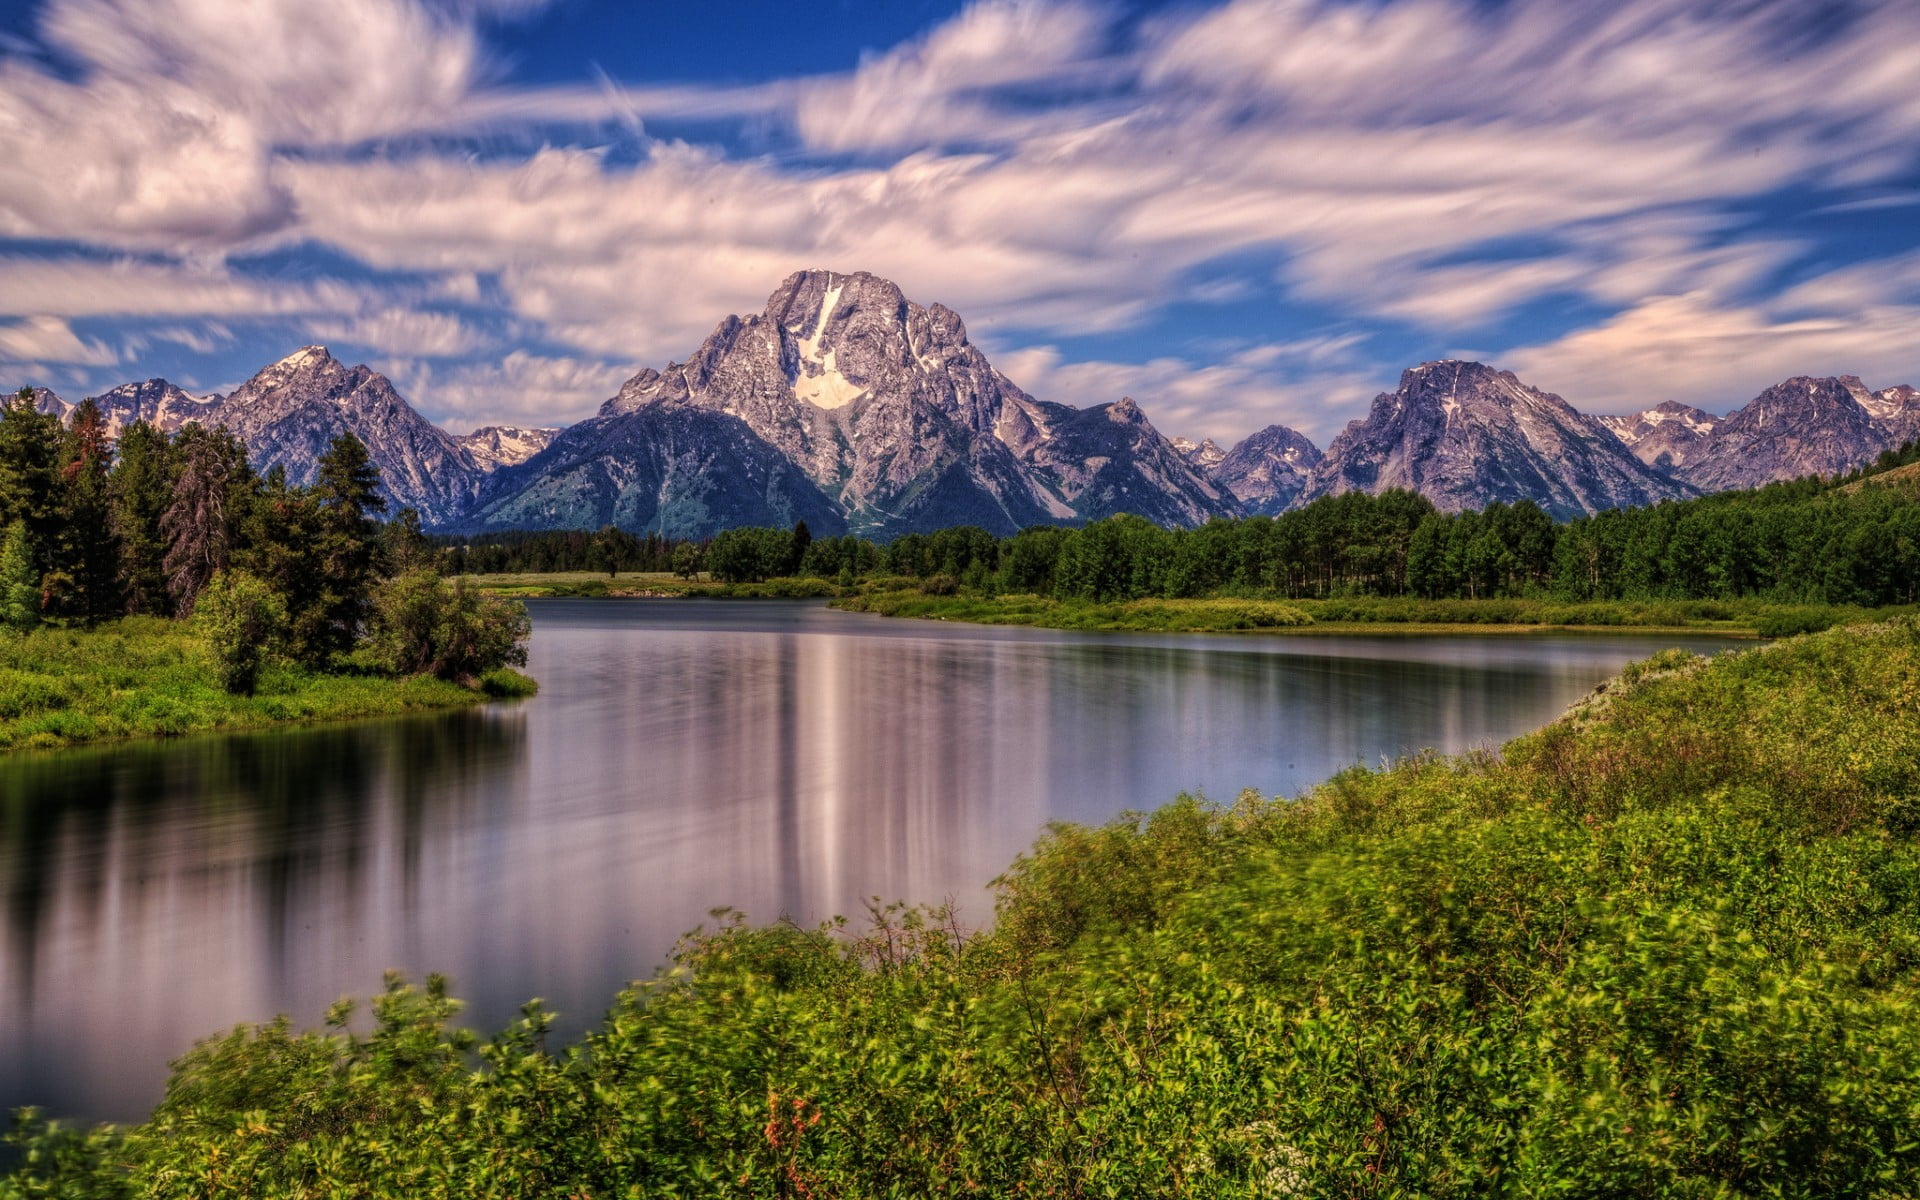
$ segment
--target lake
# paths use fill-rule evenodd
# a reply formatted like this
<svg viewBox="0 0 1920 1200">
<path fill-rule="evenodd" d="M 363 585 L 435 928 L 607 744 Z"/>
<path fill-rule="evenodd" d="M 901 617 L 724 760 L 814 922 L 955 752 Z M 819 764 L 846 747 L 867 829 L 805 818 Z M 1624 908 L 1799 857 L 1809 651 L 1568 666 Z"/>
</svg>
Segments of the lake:
<svg viewBox="0 0 1920 1200">
<path fill-rule="evenodd" d="M 138 1120 L 161 1094 L 167 1062 L 205 1035 L 282 1012 L 313 1026 L 336 997 L 377 992 L 385 969 L 449 974 L 473 1024 L 491 1030 L 536 994 L 561 1010 L 573 1031 L 595 1020 L 626 981 L 653 973 L 680 935 L 726 904 L 760 919 L 858 914 L 867 897 L 957 903 L 964 924 L 991 917 L 990 881 L 1053 820 L 1097 822 L 1192 791 L 1227 802 L 1243 788 L 1292 795 L 1349 764 L 1492 745 L 1547 722 L 1626 663 L 1668 646 L 1725 649 L 1725 639 L 1658 636 L 1301 637 L 1098 635 L 904 621 L 831 611 L 817 602 L 533 600 L 535 700 L 449 714 L 273 733 L 121 745 L 0 760 L 0 1107 L 31 1103 L 84 1119 Z"/>
</svg>

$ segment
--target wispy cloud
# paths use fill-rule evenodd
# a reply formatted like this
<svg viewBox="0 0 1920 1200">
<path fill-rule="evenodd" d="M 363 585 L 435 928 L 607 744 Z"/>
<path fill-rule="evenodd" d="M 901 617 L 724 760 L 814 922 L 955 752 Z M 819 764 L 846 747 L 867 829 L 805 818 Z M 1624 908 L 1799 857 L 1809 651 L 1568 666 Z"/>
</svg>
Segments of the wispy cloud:
<svg viewBox="0 0 1920 1200">
<path fill-rule="evenodd" d="M 1898 336 L 1901 305 L 1832 276 L 1816 314 L 1794 313 L 1767 290 L 1809 247 L 1738 223 L 1736 209 L 1789 186 L 1834 195 L 1833 208 L 1905 203 L 1920 136 L 1920 91 L 1913 88 L 1920 7 L 1894 0 L 1838 8 L 1811 0 L 1625 0 L 1609 6 L 1429 0 L 1235 0 L 1138 21 L 1081 0 L 988 0 L 847 72 L 718 86 L 596 82 L 524 88 L 489 51 L 479 18 L 537 9 L 538 0 L 425 4 L 421 0 L 47 0 L 39 40 L 60 71 L 24 54 L 0 59 L 0 235 L 92 248 L 72 261 L 0 259 L 0 312 L 27 319 L 152 314 L 182 322 L 285 317 L 400 359 L 462 359 L 413 374 L 454 412 L 532 418 L 495 380 L 563 361 L 531 351 L 571 346 L 589 365 L 550 392 L 555 414 L 584 412 L 608 362 L 651 363 L 689 353 L 722 313 L 754 309 L 791 270 L 815 266 L 885 273 L 917 300 L 946 302 L 997 343 L 1042 347 L 1069 335 L 1145 327 L 1181 300 L 1245 296 L 1250 272 L 1269 272 L 1291 304 L 1460 340 L 1545 296 L 1572 296 L 1614 314 L 1561 337 L 1502 353 L 1507 364 L 1568 374 L 1540 381 L 1589 406 L 1581 381 L 1621 399 L 1627 389 L 1601 362 L 1693 362 L 1672 379 L 1704 379 L 1716 347 L 1748 347 L 1739 329 L 1792 329 L 1778 345 L 1808 347 L 1821 320 Z M 1210 360 L 1187 346 L 1135 366 L 1026 355 L 1035 393 L 1100 402 L 1132 389 L 1164 426 L 1228 436 L 1274 419 L 1325 432 L 1396 375 L 1400 363 Z M 319 246 L 408 284 L 320 279 L 269 287 L 224 264 L 248 252 Z M 652 124 L 684 118 L 778 124 L 794 149 L 775 159 L 646 138 Z M 458 137 L 502 125 L 538 126 L 553 143 L 524 154 L 468 155 Z M 525 338 L 517 359 L 430 301 L 435 290 Z M 1883 363 L 1913 354 L 1848 334 L 1818 343 Z M 613 124 L 641 137 L 639 162 L 597 150 Z"/>
</svg>

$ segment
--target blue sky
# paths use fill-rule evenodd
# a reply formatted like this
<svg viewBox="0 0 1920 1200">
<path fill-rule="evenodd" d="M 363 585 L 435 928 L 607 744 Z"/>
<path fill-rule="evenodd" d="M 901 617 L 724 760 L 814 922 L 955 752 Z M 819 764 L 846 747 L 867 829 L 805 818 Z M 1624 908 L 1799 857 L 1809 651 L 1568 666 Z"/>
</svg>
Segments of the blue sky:
<svg viewBox="0 0 1920 1200">
<path fill-rule="evenodd" d="M 1084 406 L 1132 394 L 1164 432 L 1228 440 L 1280 421 L 1324 442 L 1414 361 L 1471 354 L 1599 413 L 1678 399 L 1722 412 L 1790 374 L 1858 373 L 1876 388 L 1920 378 L 1920 4 L 1767 0 L 1231 0 L 1173 5 L 1027 0 L 673 4 L 632 0 L 37 0 L 0 9 L 0 381 L 49 385 L 70 398 L 155 374 L 214 391 L 313 340 L 387 372 L 421 411 L 459 431 L 485 423 L 563 424 L 589 414 L 635 369 L 686 357 L 724 314 L 751 311 L 794 269 L 870 270 L 958 311 L 997 366 L 1034 395 Z"/>
</svg>

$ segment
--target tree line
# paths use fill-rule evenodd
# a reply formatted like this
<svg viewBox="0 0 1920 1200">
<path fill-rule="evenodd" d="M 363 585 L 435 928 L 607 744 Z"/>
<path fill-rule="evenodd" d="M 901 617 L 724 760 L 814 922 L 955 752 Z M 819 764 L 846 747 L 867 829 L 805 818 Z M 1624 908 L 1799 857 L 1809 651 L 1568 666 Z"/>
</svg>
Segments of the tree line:
<svg viewBox="0 0 1920 1200">
<path fill-rule="evenodd" d="M 1031 527 L 1003 540 L 972 526 L 903 536 L 884 546 L 853 536 L 812 540 L 804 529 L 746 528 L 725 531 L 699 551 L 703 568 L 725 582 L 751 582 L 784 575 L 816 576 L 845 584 L 876 576 L 907 577 L 934 591 L 964 588 L 1100 601 L 1237 594 L 1306 599 L 1365 596 L 1465 599 L 1535 597 L 1571 600 L 1763 599 L 1791 603 L 1884 605 L 1920 602 L 1920 501 L 1900 486 L 1852 486 L 1878 472 L 1920 461 L 1920 448 L 1885 453 L 1872 469 L 1834 480 L 1805 479 L 1639 508 L 1610 510 L 1558 524 L 1530 500 L 1447 514 L 1411 490 L 1331 495 L 1280 516 L 1214 520 L 1194 529 L 1165 529 L 1136 516 L 1120 515 L 1079 528 Z"/>
<path fill-rule="evenodd" d="M 87 626 L 122 616 L 200 617 L 214 643 L 229 690 L 251 691 L 261 665 L 276 656 L 315 670 L 379 669 L 466 679 L 524 658 L 525 612 L 436 576 L 434 551 L 411 508 L 385 523 L 379 475 L 364 445 L 349 432 L 335 439 L 319 460 L 312 485 L 291 486 L 279 465 L 262 474 L 252 468 L 244 445 L 226 429 L 190 424 L 173 435 L 137 420 L 113 436 L 95 401 L 82 401 L 68 421 L 37 411 L 31 391 L 23 389 L 0 405 L 0 620 L 17 631 L 46 622 Z"/>
</svg>

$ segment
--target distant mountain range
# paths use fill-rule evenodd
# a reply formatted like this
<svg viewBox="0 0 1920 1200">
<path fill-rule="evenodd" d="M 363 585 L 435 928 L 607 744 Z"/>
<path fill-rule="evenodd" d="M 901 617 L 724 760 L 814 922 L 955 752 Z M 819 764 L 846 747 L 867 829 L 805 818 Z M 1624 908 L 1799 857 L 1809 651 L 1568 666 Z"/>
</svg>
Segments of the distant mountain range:
<svg viewBox="0 0 1920 1200">
<path fill-rule="evenodd" d="M 1033 398 L 996 370 L 970 341 L 958 313 L 909 301 L 893 283 L 869 274 L 804 271 L 789 277 L 756 315 L 726 317 L 689 360 L 639 372 L 591 418 L 564 429 L 490 427 L 457 437 L 426 421 L 377 371 L 340 364 L 324 347 L 309 346 L 265 368 L 229 395 L 193 396 L 161 378 L 123 385 L 96 397 L 113 433 L 139 419 L 171 431 L 193 421 L 226 426 L 245 442 L 258 469 L 283 468 L 293 483 L 311 480 L 319 454 L 342 431 L 365 441 L 393 503 L 415 507 L 429 526 L 456 531 L 617 526 L 698 537 L 735 525 L 807 523 L 818 534 L 852 531 L 879 538 L 970 523 L 1004 534 L 1035 523 L 1078 523 L 1128 511 L 1167 525 L 1195 525 L 1211 517 L 1278 513 L 1330 494 L 1410 487 L 1451 511 L 1528 498 L 1558 517 L 1857 467 L 1920 434 L 1920 392 L 1906 385 L 1873 392 L 1853 376 L 1787 379 L 1723 418 L 1672 401 L 1629 415 L 1592 417 L 1504 372 L 1476 362 L 1434 361 L 1411 368 L 1323 451 L 1285 425 L 1264 428 L 1231 448 L 1163 436 L 1130 397 L 1084 410 Z M 40 409 L 69 416 L 74 405 L 36 389 Z"/>
</svg>

